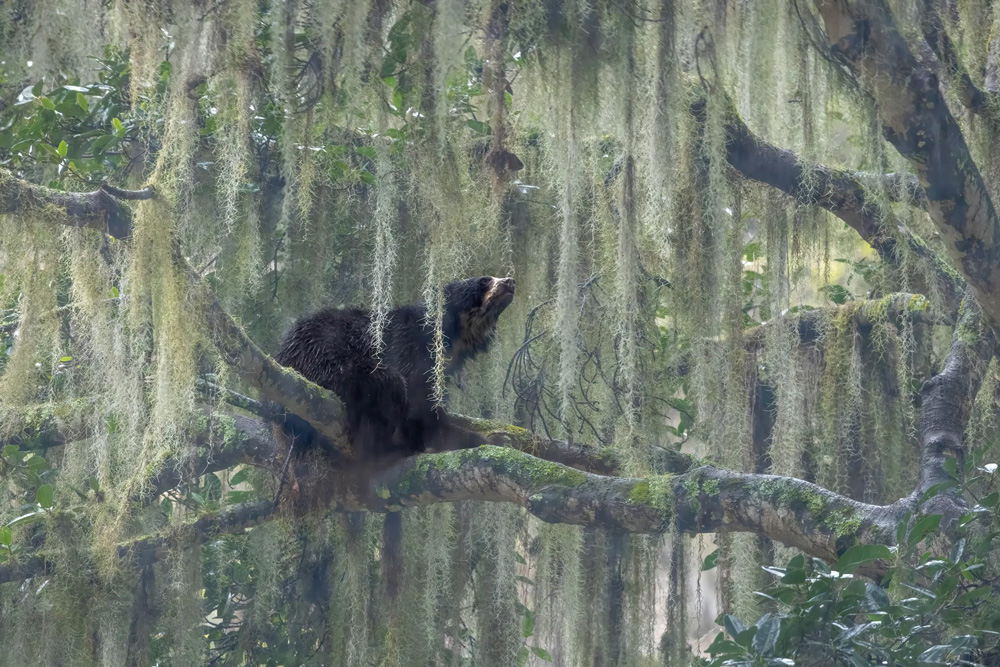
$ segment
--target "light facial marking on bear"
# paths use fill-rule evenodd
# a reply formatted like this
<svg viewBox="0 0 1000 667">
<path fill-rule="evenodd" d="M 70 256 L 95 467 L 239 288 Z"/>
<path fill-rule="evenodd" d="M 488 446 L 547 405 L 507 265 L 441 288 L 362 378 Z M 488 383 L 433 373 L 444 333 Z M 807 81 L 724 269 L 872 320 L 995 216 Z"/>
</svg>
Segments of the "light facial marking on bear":
<svg viewBox="0 0 1000 667">
<path fill-rule="evenodd" d="M 484 298 L 484 304 L 490 303 L 496 296 L 497 291 L 500 289 L 501 284 L 500 279 L 495 277 L 491 277 L 490 287 L 486 294 Z"/>
<path fill-rule="evenodd" d="M 492 332 L 499 316 L 513 298 L 514 288 L 505 279 L 491 277 L 490 286 L 483 298 L 481 305 L 477 308 L 460 314 L 461 337 L 460 341 L 461 347 L 468 349 L 478 347 Z M 505 300 L 509 294 L 510 298 Z"/>
</svg>

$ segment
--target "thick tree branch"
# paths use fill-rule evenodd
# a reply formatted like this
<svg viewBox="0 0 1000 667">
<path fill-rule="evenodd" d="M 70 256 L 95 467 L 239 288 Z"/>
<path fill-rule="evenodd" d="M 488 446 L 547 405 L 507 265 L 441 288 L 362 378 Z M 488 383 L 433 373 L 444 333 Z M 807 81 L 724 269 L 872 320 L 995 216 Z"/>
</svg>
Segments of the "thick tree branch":
<svg viewBox="0 0 1000 667">
<path fill-rule="evenodd" d="M 727 123 L 727 162 L 746 177 L 772 186 L 806 205 L 816 205 L 837 216 L 853 229 L 887 262 L 895 264 L 901 260 L 896 239 L 883 224 L 892 220 L 892 212 L 884 210 L 881 197 L 873 193 L 865 183 L 881 178 L 881 190 L 889 200 L 923 207 L 927 203 L 922 189 L 914 176 L 907 174 L 868 175 L 803 162 L 792 152 L 774 146 L 755 136 L 732 108 Z M 909 251 L 926 260 L 947 303 L 957 309 L 963 287 L 957 277 L 945 267 L 929 247 L 905 228 L 898 227 L 898 236 L 904 238 Z M 691 107 L 695 118 L 705 121 L 706 101 L 702 96 Z"/>
<path fill-rule="evenodd" d="M 970 295 L 963 304 L 963 311 L 955 331 L 943 370 L 921 386 L 921 436 L 922 444 L 921 475 L 918 493 L 923 494 L 936 484 L 950 481 L 953 476 L 945 469 L 945 461 L 949 456 L 958 459 L 958 471 L 962 470 L 965 457 L 963 437 L 973 404 L 994 351 L 995 335 L 983 325 L 981 313 Z M 955 496 L 958 488 L 949 490 L 948 495 Z"/>
<path fill-rule="evenodd" d="M 277 470 L 280 465 L 275 456 L 278 452 L 269 423 L 240 415 L 233 415 L 222 413 L 209 413 L 207 420 L 207 429 L 196 435 L 193 444 L 202 453 L 197 456 L 166 460 L 154 478 L 150 480 L 145 497 L 151 499 L 175 487 L 183 481 L 192 480 L 199 476 L 230 469 L 239 464 L 254 464 Z"/>
<path fill-rule="evenodd" d="M 138 191 L 124 190 L 107 185 L 88 193 L 60 191 L 32 184 L 17 178 L 8 171 L 0 168 L 0 213 L 14 213 L 21 214 L 44 213 L 50 206 L 66 213 L 59 216 L 60 223 L 74 227 L 92 227 L 104 231 L 114 238 L 125 239 L 131 235 L 131 211 L 118 200 L 125 199 L 136 200 L 153 198 L 154 191 L 151 186 Z"/>
<path fill-rule="evenodd" d="M 989 115 L 991 121 L 995 122 L 993 115 L 996 109 L 996 100 L 994 94 L 988 90 L 984 91 L 977 87 L 961 61 L 956 48 L 943 24 L 939 4 L 933 0 L 923 0 L 921 15 L 921 29 L 928 46 L 944 67 L 948 76 L 953 82 L 954 87 L 961 102 L 972 113 Z"/>
<path fill-rule="evenodd" d="M 927 198 L 927 209 L 942 237 L 949 256 L 968 282 L 991 325 L 1000 326 L 1000 221 L 981 175 L 973 160 L 960 127 L 945 102 L 933 64 L 917 60 L 900 33 L 885 0 L 814 0 L 825 26 L 832 51 L 849 68 L 878 103 L 883 124 L 883 135 L 910 163 L 919 177 Z"/>
<path fill-rule="evenodd" d="M 829 560 L 855 542 L 892 544 L 897 523 L 909 505 L 905 502 L 885 507 L 862 504 L 804 481 L 786 477 L 737 473 L 706 465 L 696 466 L 685 473 L 643 479 L 603 476 L 577 471 L 521 453 L 485 445 L 477 449 L 414 457 L 370 478 L 354 476 L 327 484 L 309 485 L 296 501 L 296 508 L 305 509 L 330 505 L 342 511 L 392 511 L 411 506 L 466 500 L 481 500 L 516 503 L 545 522 L 604 527 L 634 533 L 660 533 L 672 530 L 687 533 L 754 532 Z"/>
<path fill-rule="evenodd" d="M 868 329 L 880 322 L 892 323 L 898 326 L 906 319 L 913 323 L 933 324 L 952 323 L 948 318 L 934 317 L 929 311 L 929 301 L 921 295 L 905 293 L 893 293 L 878 299 L 853 301 L 837 307 L 809 310 L 784 317 L 794 317 L 800 344 L 807 344 L 815 341 L 821 337 L 825 324 L 840 313 L 850 318 L 859 328 Z M 778 325 L 781 320 L 777 318 L 747 330 L 745 334 L 745 343 L 748 350 L 762 347 L 765 343 L 768 330 Z"/>
<path fill-rule="evenodd" d="M 406 458 L 387 469 L 334 470 L 304 461 L 296 475 L 296 484 L 286 503 L 297 513 L 323 509 L 384 512 L 433 503 L 478 500 L 515 503 L 546 522 L 603 527 L 637 533 L 660 533 L 674 530 L 687 533 L 752 532 L 832 561 L 855 543 L 894 545 L 897 526 L 907 512 L 916 510 L 919 497 L 934 484 L 947 479 L 943 460 L 950 454 L 962 455 L 961 439 L 968 412 L 993 349 L 992 336 L 980 329 L 977 311 L 970 301 L 964 311 L 943 371 L 924 385 L 921 421 L 924 452 L 921 485 L 911 496 L 886 507 L 864 504 L 795 478 L 725 471 L 676 452 L 667 462 L 677 473 L 643 479 L 605 476 L 586 472 L 511 449 L 493 446 Z M 221 443 L 210 457 L 164 468 L 152 485 L 159 492 L 178 484 L 187 469 L 194 476 L 255 459 L 272 464 L 273 444 L 262 421 L 230 416 L 231 422 L 218 421 L 219 432 L 232 434 L 224 439 L 208 434 L 206 444 Z M 507 444 L 573 462 L 600 461 L 605 468 L 615 468 L 610 452 L 596 455 L 583 446 L 545 441 L 527 431 L 463 417 L 464 427 L 501 435 Z M 197 519 L 184 534 L 184 544 L 200 543 L 222 532 L 255 524 L 270 515 L 269 502 L 242 505 Z M 149 563 L 176 533 L 141 538 L 119 548 L 119 554 L 136 562 Z M 921 509 L 946 514 L 945 526 L 966 509 L 960 497 L 948 492 L 936 496 Z M 26 562 L 0 567 L 0 582 L 44 572 L 45 562 L 34 558 Z M 871 563 L 861 573 L 879 578 L 888 563 Z"/>
<path fill-rule="evenodd" d="M 884 217 L 878 202 L 871 197 L 863 184 L 852 172 L 802 163 L 792 152 L 770 145 L 754 135 L 732 107 L 727 120 L 727 160 L 734 168 L 745 176 L 772 186 L 805 204 L 818 206 L 841 218 L 887 261 L 896 261 L 895 240 L 883 230 L 881 222 Z M 707 101 L 701 97 L 692 106 L 693 115 L 701 122 L 706 121 Z"/>
<path fill-rule="evenodd" d="M 243 380 L 260 391 L 264 397 L 287 408 L 291 412 L 307 421 L 345 458 L 352 459 L 354 455 L 344 427 L 344 407 L 342 401 L 334 394 L 307 380 L 293 370 L 283 367 L 262 351 L 222 307 L 213 293 L 203 285 L 199 276 L 184 263 L 192 290 L 203 294 L 205 319 L 212 339 L 225 362 L 234 368 Z"/>
<path fill-rule="evenodd" d="M 150 536 L 131 541 L 118 547 L 118 556 L 136 565 L 143 566 L 156 562 L 168 548 L 202 544 L 211 540 L 222 534 L 240 531 L 253 526 L 272 516 L 275 510 L 273 503 L 266 501 L 254 501 L 235 505 L 216 512 L 202 515 L 190 522 L 180 525 Z"/>
<path fill-rule="evenodd" d="M 897 523 L 912 505 L 907 500 L 885 507 L 862 504 L 798 479 L 766 475 L 741 474 L 702 464 L 679 475 L 666 475 L 645 479 L 603 476 L 579 471 L 512 450 L 487 445 L 474 449 L 411 457 L 373 475 L 360 475 L 356 472 L 298 478 L 298 493 L 291 502 L 296 513 L 318 510 L 386 512 L 435 503 L 469 500 L 515 503 L 545 522 L 600 527 L 633 533 L 655 534 L 675 531 L 684 533 L 753 532 L 831 561 L 856 542 L 892 544 Z M 121 545 L 117 554 L 132 563 L 145 565 L 154 562 L 165 546 L 201 544 L 225 532 L 233 532 L 267 519 L 273 510 L 271 502 L 252 502 L 200 517 L 191 523 Z M 26 578 L 44 572 L 44 560 L 34 558 L 24 563 L 0 567 L 0 582 Z M 864 573 L 878 577 L 886 564 L 874 564 Z"/>
</svg>

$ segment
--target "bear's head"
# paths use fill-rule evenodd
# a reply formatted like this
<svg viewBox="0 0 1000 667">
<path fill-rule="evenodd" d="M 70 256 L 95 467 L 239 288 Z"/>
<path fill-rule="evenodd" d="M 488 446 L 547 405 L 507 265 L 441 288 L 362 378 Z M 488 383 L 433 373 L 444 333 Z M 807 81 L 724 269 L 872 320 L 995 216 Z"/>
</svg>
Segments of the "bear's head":
<svg viewBox="0 0 1000 667">
<path fill-rule="evenodd" d="M 450 283 L 444 288 L 444 332 L 447 337 L 452 356 L 470 356 L 485 350 L 488 346 L 500 315 L 513 300 L 515 289 L 514 277 L 500 278 L 484 276 Z"/>
</svg>

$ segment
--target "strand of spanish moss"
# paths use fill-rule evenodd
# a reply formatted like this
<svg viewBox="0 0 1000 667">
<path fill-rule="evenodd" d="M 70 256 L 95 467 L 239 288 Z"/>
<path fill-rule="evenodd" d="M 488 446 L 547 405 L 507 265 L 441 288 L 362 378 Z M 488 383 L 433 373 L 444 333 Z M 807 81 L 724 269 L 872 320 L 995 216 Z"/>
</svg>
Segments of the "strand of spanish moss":
<svg viewBox="0 0 1000 667">
<path fill-rule="evenodd" d="M 443 328 L 443 295 L 437 270 L 437 254 L 432 246 L 428 254 L 427 273 L 423 291 L 423 301 L 427 306 L 429 315 L 433 313 L 434 335 L 432 346 L 434 363 L 432 400 L 435 405 L 443 405 L 445 398 L 445 369 L 446 355 Z"/>
<path fill-rule="evenodd" d="M 392 287 L 393 270 L 395 266 L 397 244 L 394 233 L 398 207 L 395 179 L 392 163 L 386 148 L 382 146 L 376 164 L 377 187 L 375 209 L 373 219 L 375 242 L 373 253 L 371 277 L 372 285 L 372 318 L 370 328 L 373 347 L 377 355 L 381 355 L 384 347 L 383 333 L 392 304 Z"/>
<path fill-rule="evenodd" d="M 559 207 L 561 220 L 557 277 L 556 312 L 556 329 L 559 333 L 559 365 L 558 384 L 560 400 L 559 409 L 563 418 L 568 417 L 572 388 L 576 380 L 578 347 L 577 334 L 579 325 L 578 268 L 578 232 L 575 208 L 576 188 L 576 165 L 578 161 L 573 120 L 573 108 L 556 108 L 557 118 L 564 118 L 558 143 L 562 147 L 563 153 L 559 169 Z"/>
<path fill-rule="evenodd" d="M 173 553 L 168 565 L 166 575 L 167 598 L 169 602 L 169 610 L 166 616 L 168 637 L 172 648 L 172 655 L 180 664 L 205 664 L 206 644 L 202 641 L 201 578 L 201 567 L 200 548 L 192 547 Z"/>
<path fill-rule="evenodd" d="M 273 69 L 274 80 L 272 84 L 285 113 L 285 120 L 282 127 L 280 149 L 282 174 L 285 182 L 280 217 L 282 226 L 287 230 L 300 230 L 303 234 L 308 229 L 309 211 L 302 215 L 301 204 L 311 205 L 312 198 L 299 196 L 301 174 L 300 169 L 301 149 L 306 140 L 302 127 L 302 115 L 296 113 L 296 93 L 293 75 L 294 69 L 295 30 L 297 22 L 297 2 L 280 3 L 278 10 L 269 13 L 273 20 L 271 26 L 272 42 L 271 47 L 276 57 L 276 65 Z"/>
<path fill-rule="evenodd" d="M 367 30 L 366 20 L 372 4 L 369 0 L 319 0 L 309 7 L 310 18 L 317 23 L 320 46 L 318 51 L 321 55 L 322 74 L 320 75 L 326 86 L 346 89 L 350 95 L 357 93 L 362 84 L 360 79 L 366 63 L 365 38 Z M 338 90 L 327 90 L 334 95 Z M 380 80 L 376 85 L 382 85 Z"/>
<path fill-rule="evenodd" d="M 530 561 L 535 567 L 533 598 L 539 626 L 536 632 L 541 644 L 550 653 L 557 664 L 569 662 L 570 649 L 582 639 L 578 635 L 582 633 L 580 617 L 587 602 L 581 598 L 581 578 L 580 565 L 581 531 L 554 524 L 541 524 L 532 521 L 536 535 L 535 540 L 540 546 L 540 553 Z"/>
<path fill-rule="evenodd" d="M 412 612 L 405 621 L 406 628 L 411 628 L 412 642 L 420 647 L 416 655 L 425 654 L 429 661 L 440 657 L 441 649 L 446 645 L 447 620 L 459 611 L 452 608 L 444 592 L 452 588 L 452 570 L 466 565 L 453 563 L 457 536 L 454 529 L 454 512 L 451 506 L 442 505 L 431 508 L 422 508 L 420 512 L 404 512 L 404 549 L 407 565 L 415 571 L 422 571 L 422 576 L 412 579 L 408 576 L 404 581 L 412 589 L 413 603 Z"/>
<path fill-rule="evenodd" d="M 666 629 L 661 640 L 661 650 L 667 667 L 680 667 L 688 665 L 690 656 L 687 647 L 688 624 L 687 585 L 688 577 L 686 551 L 686 542 L 680 535 L 671 532 L 667 546 L 668 556 L 666 567 L 669 575 L 666 597 Z"/>
<path fill-rule="evenodd" d="M 523 639 L 518 632 L 519 623 L 516 612 L 515 565 L 516 536 L 521 514 L 499 504 L 482 504 L 473 507 L 473 534 L 478 536 L 478 547 L 480 562 L 476 572 L 474 598 L 477 611 L 475 619 L 476 639 L 473 655 L 474 663 L 499 667 L 516 664 L 518 649 Z"/>
<path fill-rule="evenodd" d="M 637 428 L 639 392 L 637 324 L 639 307 L 637 293 L 637 262 L 635 247 L 637 220 L 635 154 L 636 132 L 632 102 L 636 92 L 635 71 L 635 36 L 630 23 L 625 22 L 623 47 L 625 51 L 626 67 L 625 103 L 623 108 L 625 148 L 623 158 L 621 213 L 618 231 L 616 262 L 617 320 L 618 358 L 620 403 L 623 407 L 627 433 L 624 438 L 630 445 Z"/>
</svg>

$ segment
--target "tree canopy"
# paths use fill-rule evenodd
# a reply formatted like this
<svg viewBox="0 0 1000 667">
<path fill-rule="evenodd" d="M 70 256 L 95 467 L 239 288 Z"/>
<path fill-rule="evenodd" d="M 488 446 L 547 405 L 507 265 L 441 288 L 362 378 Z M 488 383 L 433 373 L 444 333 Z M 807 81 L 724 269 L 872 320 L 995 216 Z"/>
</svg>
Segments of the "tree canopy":
<svg viewBox="0 0 1000 667">
<path fill-rule="evenodd" d="M 527 665 L 995 664 L 1000 615 L 994 596 L 998 516 L 996 332 L 1000 326 L 1000 157 L 993 148 L 1000 133 L 1000 9 L 987 0 L 758 0 L 678 3 L 671 0 L 173 0 L 169 2 L 18 0 L 0 6 L 0 544 L 0 665 Z M 377 341 L 395 304 L 418 302 L 435 314 L 435 397 L 483 446 L 370 464 L 353 452 L 339 397 L 275 363 L 270 354 L 291 321 L 323 305 L 369 307 Z M 501 318 L 493 351 L 446 384 L 440 289 L 450 280 L 484 274 L 517 276 L 517 297 Z M 292 417 L 313 427 L 318 445 L 300 458 L 275 439 L 273 427 Z M 719 610 L 719 629 L 701 618 Z"/>
</svg>

